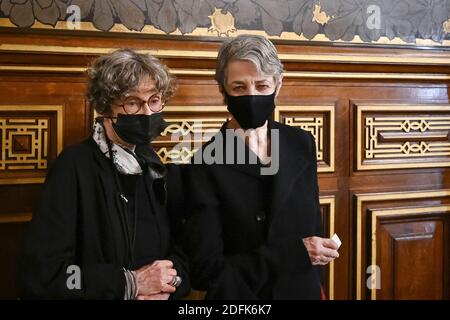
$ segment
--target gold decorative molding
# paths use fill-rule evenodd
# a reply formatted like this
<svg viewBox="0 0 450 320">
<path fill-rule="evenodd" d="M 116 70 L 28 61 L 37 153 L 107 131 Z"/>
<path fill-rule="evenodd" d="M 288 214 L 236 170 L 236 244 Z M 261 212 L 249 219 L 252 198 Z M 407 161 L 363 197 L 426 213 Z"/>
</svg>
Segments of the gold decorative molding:
<svg viewBox="0 0 450 320">
<path fill-rule="evenodd" d="M 0 160 L 0 170 L 26 170 L 47 169 L 47 155 L 49 137 L 48 136 L 49 124 L 48 119 L 0 119 L 0 129 L 2 133 L 2 156 Z"/>
<path fill-rule="evenodd" d="M 306 38 L 303 34 L 299 35 L 294 32 L 283 32 L 278 36 L 268 35 L 265 31 L 257 30 L 240 29 L 233 32 L 233 36 L 237 36 L 243 34 L 261 35 L 273 40 L 306 41 L 313 43 L 316 42 L 322 42 L 346 44 L 367 44 L 357 34 L 352 41 L 346 41 L 340 40 L 332 41 L 323 34 L 318 34 L 311 39 Z M 163 36 L 181 36 L 189 38 L 192 37 L 208 37 L 217 36 L 218 32 L 214 29 L 197 27 L 191 33 L 183 33 L 178 29 L 168 34 L 163 31 L 158 29 L 151 25 L 146 25 L 143 29 L 138 32 L 129 30 L 125 25 L 116 23 L 107 33 L 136 34 L 141 34 Z M 434 46 L 439 47 L 450 46 L 450 40 L 445 40 L 439 43 L 430 39 L 416 39 L 414 43 L 408 43 L 398 37 L 391 39 L 384 36 L 376 41 L 372 41 L 370 44 L 395 45 L 398 46 Z M 54 26 L 44 24 L 36 21 L 29 29 L 42 30 L 55 30 L 74 31 L 68 25 L 66 21 L 58 21 Z M 76 31 L 87 31 L 94 34 L 104 32 L 96 28 L 92 22 L 80 22 L 80 28 Z M 0 27 L 11 28 L 18 28 L 7 18 L 0 18 Z M 219 33 L 219 36 L 226 35 L 223 33 Z M 319 21 L 324 21 L 320 16 Z"/>
<path fill-rule="evenodd" d="M 191 159 L 194 155 L 195 153 L 198 149 L 194 148 L 194 149 L 187 147 L 182 147 L 176 150 L 168 147 L 162 147 L 158 149 L 156 153 L 164 164 L 170 163 L 185 164 L 189 163 Z"/>
<path fill-rule="evenodd" d="M 282 74 L 284 78 L 324 79 L 357 79 L 372 80 L 376 81 L 380 79 L 387 80 L 408 80 L 417 81 L 421 80 L 444 81 L 450 80 L 450 75 L 446 74 L 397 73 L 375 73 L 353 72 L 318 72 L 286 71 Z M 85 73 L 88 67 L 66 67 L 44 66 L 38 66 L 0 65 L 0 71 L 11 72 L 37 72 L 60 73 Z M 175 75 L 180 76 L 198 76 L 213 77 L 216 71 L 212 69 L 197 69 L 175 68 L 171 68 L 170 72 Z"/>
<path fill-rule="evenodd" d="M 415 208 L 388 209 L 377 209 L 371 211 L 371 265 L 377 265 L 377 222 L 378 218 L 391 216 L 394 217 L 402 216 L 423 215 L 428 215 L 432 214 L 441 213 L 450 214 L 450 206 L 446 205 L 447 206 L 435 206 Z M 377 300 L 377 289 L 372 287 L 371 292 L 371 300 Z M 377 274 L 376 272 L 372 274 L 372 279 L 375 283 L 377 279 Z"/>
<path fill-rule="evenodd" d="M 20 185 L 29 184 L 42 184 L 45 182 L 45 178 L 10 178 L 6 179 L 0 179 L 0 185 L 17 185 L 22 184 Z"/>
<path fill-rule="evenodd" d="M 401 105 L 395 104 L 389 105 L 356 105 L 357 112 L 356 155 L 357 170 L 370 170 L 416 168 L 445 167 L 450 167 L 450 143 L 447 139 L 447 135 L 450 130 L 450 105 Z"/>
<path fill-rule="evenodd" d="M 170 68 L 170 72 L 175 75 L 179 76 L 180 75 L 199 76 L 208 76 L 213 77 L 215 73 L 215 70 L 209 69 L 190 69 L 174 68 Z"/>
<path fill-rule="evenodd" d="M 421 80 L 430 80 L 441 81 L 450 80 L 450 75 L 446 74 L 431 74 L 409 73 L 376 73 L 354 72 L 301 72 L 287 71 L 282 75 L 286 78 L 295 78 L 328 79 L 358 79 L 371 80 L 376 81 L 381 79 L 386 80 L 410 80 L 414 81 Z"/>
<path fill-rule="evenodd" d="M 228 112 L 226 106 L 178 106 L 170 105 L 165 107 L 164 112 L 164 118 L 169 125 L 163 132 L 160 137 L 152 143 L 157 153 L 160 157 L 163 163 L 189 163 L 191 158 L 197 150 L 215 134 L 219 131 L 223 124 L 228 118 Z"/>
<path fill-rule="evenodd" d="M 68 54 L 75 54 L 96 55 L 107 54 L 119 49 L 119 47 L 83 47 L 65 46 L 43 45 L 6 44 L 0 44 L 0 52 L 22 52 L 45 53 Z M 201 58 L 206 59 L 217 59 L 217 51 L 189 50 L 156 49 L 137 49 L 135 50 L 141 53 L 147 53 L 159 58 L 178 58 L 197 59 Z"/>
<path fill-rule="evenodd" d="M 47 169 L 48 163 L 48 148 L 50 140 L 48 131 L 51 125 L 48 118 L 27 117 L 27 113 L 40 112 L 56 112 L 56 146 L 58 155 L 62 151 L 63 145 L 63 106 L 49 105 L 0 105 L 0 114 L 1 148 L 0 171 L 39 170 Z M 6 177 L 0 179 L 0 185 L 11 184 L 28 184 L 41 182 L 44 178 L 10 178 Z M 14 116 L 3 116 L 1 112 L 15 112 Z M 19 113 L 21 117 L 16 117 Z"/>
<path fill-rule="evenodd" d="M 437 65 L 450 65 L 450 61 L 448 56 L 440 55 L 426 57 L 418 55 L 414 56 L 408 55 L 388 56 L 385 54 L 333 54 L 327 54 L 307 53 L 303 54 L 287 53 L 279 53 L 278 55 L 282 62 L 319 62 L 342 63 L 355 63 L 392 64 L 407 65 L 414 64 Z M 96 55 L 109 53 L 120 48 L 90 47 L 61 46 L 51 45 L 30 45 L 10 43 L 4 43 L 0 45 L 0 52 L 24 52 L 74 54 L 88 54 Z M 195 50 L 146 49 L 138 49 L 139 52 L 148 53 L 160 58 L 209 59 L 214 61 L 217 57 L 217 51 Z"/>
<path fill-rule="evenodd" d="M 444 197 L 450 197 L 450 189 L 444 189 L 446 190 L 432 191 L 419 191 L 403 192 L 381 193 L 373 193 L 357 194 L 355 195 L 356 203 L 356 226 L 357 230 L 356 235 L 356 299 L 361 301 L 362 295 L 362 286 L 363 282 L 362 280 L 363 272 L 362 251 L 363 241 L 362 237 L 363 219 L 364 212 L 363 211 L 363 204 L 379 201 L 400 200 L 402 201 L 407 200 L 429 200 Z M 398 211 L 402 213 L 407 211 Z M 404 210 L 410 210 L 409 208 Z"/>
<path fill-rule="evenodd" d="M 284 124 L 291 126 L 300 128 L 311 133 L 316 141 L 316 153 L 318 161 L 324 161 L 324 152 L 323 148 L 324 142 L 324 117 L 319 116 L 317 117 L 288 117 L 284 118 Z"/>
<path fill-rule="evenodd" d="M 0 71 L 19 72 L 23 71 L 28 72 L 47 72 L 70 73 L 83 73 L 88 69 L 85 67 L 65 67 L 43 66 L 21 66 L 13 65 L 15 66 L 4 65 L 0 65 Z"/>
<path fill-rule="evenodd" d="M 218 132 L 223 124 L 227 119 L 227 117 L 216 117 L 217 113 L 228 113 L 226 106 L 173 106 L 169 105 L 164 109 L 164 113 L 169 126 L 163 131 L 162 136 L 165 136 L 169 134 L 179 134 L 183 135 L 192 134 L 192 135 L 206 133 L 214 133 Z M 179 112 L 199 113 L 207 113 L 209 115 L 201 118 L 195 118 L 187 120 L 185 117 L 171 117 L 171 114 L 181 113 Z M 210 112 L 212 116 L 209 116 Z"/>
<path fill-rule="evenodd" d="M 219 131 L 223 124 L 228 118 L 206 118 L 206 116 L 203 120 L 199 118 L 186 120 L 185 118 L 170 118 L 165 121 L 168 122 L 168 127 L 160 135 L 164 137 L 171 135 L 175 135 L 182 136 L 188 135 L 199 136 L 206 133 L 211 133 L 213 134 Z M 198 140 L 193 139 L 192 142 L 198 142 Z"/>
<path fill-rule="evenodd" d="M 320 205 L 324 205 L 328 206 L 329 212 L 328 222 L 329 226 L 329 232 L 328 237 L 331 238 L 335 232 L 335 196 L 324 196 L 320 198 Z M 329 300 L 334 300 L 335 284 L 335 265 L 334 267 L 335 262 L 331 261 L 329 265 L 329 290 L 328 294 Z"/>
<path fill-rule="evenodd" d="M 275 110 L 274 115 L 274 120 L 291 126 L 298 127 L 311 133 L 314 137 L 316 141 L 316 151 L 318 163 L 318 172 L 335 172 L 335 113 L 333 105 L 329 106 L 292 106 L 278 105 Z M 291 114 L 294 114 L 284 117 L 282 113 Z M 328 124 L 328 128 L 324 127 Z M 316 113 L 318 115 L 311 115 Z"/>
<path fill-rule="evenodd" d="M 17 223 L 28 222 L 32 220 L 32 214 L 30 213 L 23 213 L 19 214 L 4 214 L 0 215 L 0 224 L 15 223 Z"/>
</svg>

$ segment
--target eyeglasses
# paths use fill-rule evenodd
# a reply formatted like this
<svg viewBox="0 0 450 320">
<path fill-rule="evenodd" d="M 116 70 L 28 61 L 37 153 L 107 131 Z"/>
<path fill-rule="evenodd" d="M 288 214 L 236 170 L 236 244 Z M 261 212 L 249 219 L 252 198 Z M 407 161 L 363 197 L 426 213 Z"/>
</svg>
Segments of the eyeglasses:
<svg viewBox="0 0 450 320">
<path fill-rule="evenodd" d="M 121 106 L 126 114 L 137 114 L 143 109 L 145 104 L 147 104 L 149 108 L 152 112 L 160 112 L 164 106 L 161 94 L 159 93 L 152 95 L 146 102 L 136 97 L 130 96 L 132 97 L 126 97 L 122 102 L 122 104 L 118 104 L 118 106 Z"/>
</svg>

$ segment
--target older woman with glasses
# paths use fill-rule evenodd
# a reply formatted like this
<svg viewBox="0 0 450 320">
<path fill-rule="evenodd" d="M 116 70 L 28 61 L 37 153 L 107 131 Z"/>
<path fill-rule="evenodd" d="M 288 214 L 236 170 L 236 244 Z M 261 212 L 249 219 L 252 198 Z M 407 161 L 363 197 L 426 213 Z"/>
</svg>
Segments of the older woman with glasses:
<svg viewBox="0 0 450 320">
<path fill-rule="evenodd" d="M 48 175 L 39 205 L 35 213 L 19 259 L 19 284 L 22 298 L 97 299 L 165 299 L 182 296 L 189 290 L 189 285 L 184 256 L 171 237 L 167 209 L 167 170 L 149 144 L 167 127 L 160 112 L 175 90 L 174 80 L 166 68 L 154 57 L 129 50 L 120 50 L 96 59 L 88 73 L 89 81 L 87 96 L 91 105 L 100 116 L 96 119 L 92 137 L 77 145 L 65 149 L 54 163 Z"/>
</svg>

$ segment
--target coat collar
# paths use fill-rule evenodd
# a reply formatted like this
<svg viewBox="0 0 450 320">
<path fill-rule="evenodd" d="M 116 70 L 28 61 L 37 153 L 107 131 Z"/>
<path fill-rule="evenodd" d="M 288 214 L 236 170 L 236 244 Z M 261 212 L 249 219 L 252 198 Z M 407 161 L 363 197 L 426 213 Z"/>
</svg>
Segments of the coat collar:
<svg viewBox="0 0 450 320">
<path fill-rule="evenodd" d="M 258 176 L 259 168 L 252 164 L 244 163 L 242 164 L 237 162 L 238 150 L 242 150 L 241 145 L 247 155 L 249 150 L 249 149 L 241 139 L 234 134 L 231 130 L 227 130 L 227 122 L 225 122 L 217 133 L 197 151 L 191 159 L 191 164 L 196 165 L 200 164 L 205 165 L 221 166 L 226 164 L 227 168 L 231 168 L 240 172 L 254 176 Z M 243 155 L 240 151 L 239 156 Z M 229 151 L 233 150 L 233 152 L 226 152 Z"/>
<path fill-rule="evenodd" d="M 287 128 L 286 126 L 274 121 L 269 120 L 268 124 L 269 128 L 269 135 L 272 130 L 278 130 L 279 145 L 278 149 L 280 168 L 286 164 L 292 164 L 297 167 L 309 163 L 307 150 L 303 150 L 301 144 L 299 147 L 299 142 L 297 134 L 291 128 Z M 219 133 L 213 137 L 212 141 L 218 138 L 218 135 L 221 135 L 224 142 L 224 156 L 226 149 L 226 143 L 230 141 L 225 138 L 226 136 L 227 122 L 222 125 Z M 236 137 L 236 140 L 244 145 L 246 155 L 251 154 L 256 157 L 258 166 L 262 166 L 255 154 L 250 149 L 240 138 Z M 234 169 L 248 171 L 243 165 L 234 163 L 230 166 Z M 272 150 L 277 152 L 276 147 L 272 146 Z M 258 167 L 258 175 L 260 174 Z"/>
<path fill-rule="evenodd" d="M 287 127 L 287 126 L 271 120 L 269 120 L 269 135 L 272 130 L 277 130 L 278 136 L 278 150 L 273 144 L 276 140 L 276 133 L 274 133 L 272 144 L 272 151 L 278 154 L 278 169 L 273 176 L 272 202 L 271 205 L 272 216 L 278 211 L 292 190 L 294 183 L 302 173 L 311 163 L 310 151 L 300 142 L 298 134 L 295 129 Z M 262 166 L 259 160 L 257 164 L 226 164 L 230 169 L 239 171 L 244 174 L 257 178 L 261 178 L 261 170 Z M 225 134 L 227 127 L 227 123 L 225 123 L 218 134 L 221 134 L 226 144 Z M 246 144 L 245 146 L 246 153 L 253 153 Z M 224 149 L 224 159 L 226 156 L 226 146 Z M 213 139 L 218 137 L 216 135 Z"/>
</svg>

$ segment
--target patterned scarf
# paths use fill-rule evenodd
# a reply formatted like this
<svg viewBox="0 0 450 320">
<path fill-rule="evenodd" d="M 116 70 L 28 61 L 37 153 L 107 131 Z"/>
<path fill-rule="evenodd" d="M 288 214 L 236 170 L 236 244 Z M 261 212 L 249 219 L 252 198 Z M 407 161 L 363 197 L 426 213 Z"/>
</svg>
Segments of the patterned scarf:
<svg viewBox="0 0 450 320">
<path fill-rule="evenodd" d="M 156 197 L 161 203 L 165 203 L 167 198 L 166 182 L 164 178 L 167 172 L 166 168 L 152 148 L 146 145 L 136 147 L 134 151 L 126 149 L 110 141 L 106 136 L 101 117 L 100 117 L 95 120 L 93 138 L 101 151 L 108 159 L 112 153 L 112 161 L 115 167 L 120 173 L 130 175 L 140 175 L 146 172 L 148 172 L 153 181 L 153 187 Z"/>
<path fill-rule="evenodd" d="M 112 153 L 112 160 L 114 165 L 119 172 L 123 174 L 130 175 L 140 175 L 143 171 L 139 163 L 131 150 L 127 151 L 122 147 L 110 141 L 111 151 L 110 153 L 107 139 L 105 134 L 105 130 L 100 120 L 96 119 L 94 126 L 93 140 L 94 139 L 103 154 L 109 159 Z"/>
</svg>

